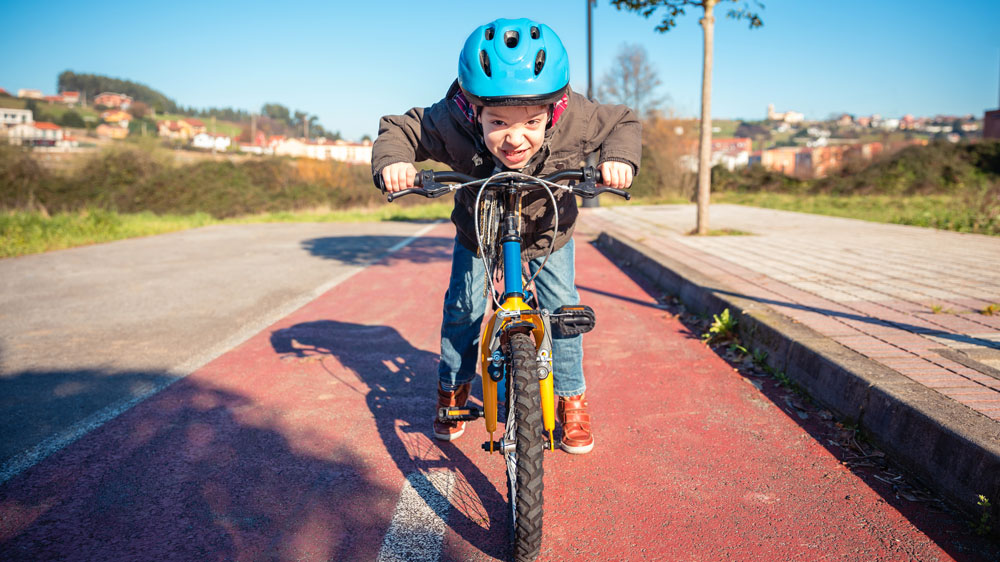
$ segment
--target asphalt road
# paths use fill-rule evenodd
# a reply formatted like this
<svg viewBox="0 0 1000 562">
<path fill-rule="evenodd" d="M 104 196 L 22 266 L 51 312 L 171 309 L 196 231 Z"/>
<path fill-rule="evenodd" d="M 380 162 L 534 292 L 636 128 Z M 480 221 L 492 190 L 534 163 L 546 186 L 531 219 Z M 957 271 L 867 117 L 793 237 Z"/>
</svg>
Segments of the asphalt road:
<svg viewBox="0 0 1000 562">
<path fill-rule="evenodd" d="M 289 238 L 273 252 L 305 252 L 301 262 L 318 268 L 314 240 L 325 240 L 320 256 L 341 255 L 330 289 L 276 318 L 180 380 L 114 416 L 0 484 L 0 558 L 7 560 L 68 559 L 73 560 L 498 560 L 507 557 L 503 460 L 479 449 L 486 433 L 475 424 L 456 443 L 437 443 L 431 436 L 440 311 L 449 265 L 452 227 L 441 224 L 387 257 L 348 276 L 352 243 L 323 232 Z M 593 453 L 579 457 L 553 451 L 545 460 L 546 521 L 541 560 L 994 560 L 998 551 L 971 535 L 963 519 L 901 496 L 879 473 L 849 466 L 832 422 L 769 380 L 738 373 L 631 278 L 582 239 L 578 241 L 578 283 L 584 302 L 597 310 L 598 327 L 585 337 L 585 362 L 597 444 Z M 182 349 L 159 369 L 126 363 L 77 369 L 69 358 L 48 368 L 13 362 L 13 378 L 76 372 L 76 388 L 48 384 L 28 398 L 51 413 L 63 396 L 130 372 L 163 377 L 185 356 Z M 230 242 L 225 256 L 246 248 L 246 264 L 226 279 L 200 271 L 225 260 L 211 257 L 178 268 L 201 280 L 174 280 L 196 294 L 200 284 L 218 284 L 215 300 L 229 298 L 262 265 L 245 244 Z M 204 332 L 218 347 L 233 341 L 237 316 Z M 295 277 L 301 271 L 276 258 L 274 277 Z M 140 313 L 145 299 L 119 311 L 125 319 Z M 377 248 L 390 248 L 408 237 L 404 231 Z M 6 413 L 4 434 L 18 423 Z M 127 291 L 122 283 L 105 304 Z M 168 268 L 145 267 L 163 276 Z"/>
<path fill-rule="evenodd" d="M 429 226 L 415 223 L 383 223 L 375 224 L 269 224 L 218 226 L 10 259 L 0 260 L 0 436 L 0 483 L 25 466 L 206 363 L 374 261 Z"/>
</svg>

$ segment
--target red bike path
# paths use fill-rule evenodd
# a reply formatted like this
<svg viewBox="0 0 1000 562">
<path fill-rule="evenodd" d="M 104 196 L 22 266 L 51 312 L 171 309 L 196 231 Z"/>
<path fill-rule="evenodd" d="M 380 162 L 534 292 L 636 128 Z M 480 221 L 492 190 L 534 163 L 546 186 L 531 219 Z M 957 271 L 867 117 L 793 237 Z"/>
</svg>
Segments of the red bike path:
<svg viewBox="0 0 1000 562">
<path fill-rule="evenodd" d="M 430 437 L 442 302 L 450 261 L 453 227 L 443 224 L 410 245 L 362 271 L 259 334 L 0 487 L 0 560 L 351 560 L 400 559 L 489 560 L 506 558 L 505 482 L 502 458 L 480 450 L 486 431 L 474 423 L 455 444 L 440 443 Z M 893 496 L 891 486 L 844 467 L 821 420 L 789 414 L 780 388 L 736 372 L 581 235 L 577 245 L 578 283 L 583 300 L 597 311 L 598 327 L 585 338 L 585 365 L 597 444 L 592 454 L 576 457 L 556 451 L 546 457 L 544 560 L 989 560 L 991 548 L 970 538 L 961 519 Z M 403 499 L 409 486 L 446 524 L 437 535 L 408 520 Z M 448 476 L 441 498 L 419 481 L 439 482 Z"/>
</svg>

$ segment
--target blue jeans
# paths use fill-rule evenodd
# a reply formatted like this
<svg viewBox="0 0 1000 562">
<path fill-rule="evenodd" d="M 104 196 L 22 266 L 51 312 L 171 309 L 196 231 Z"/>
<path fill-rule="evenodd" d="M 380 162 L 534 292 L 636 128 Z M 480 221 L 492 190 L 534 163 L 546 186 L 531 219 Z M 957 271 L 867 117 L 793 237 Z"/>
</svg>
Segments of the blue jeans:
<svg viewBox="0 0 1000 562">
<path fill-rule="evenodd" d="M 443 388 L 452 389 L 473 379 L 480 361 L 479 348 L 480 327 L 484 318 L 488 297 L 484 295 L 485 268 L 481 260 L 455 239 L 451 275 L 448 289 L 445 296 L 441 337 L 441 355 L 439 367 L 439 377 Z M 572 238 L 566 245 L 554 252 L 534 281 L 539 305 L 552 311 L 561 306 L 579 304 L 579 296 L 575 286 L 575 246 Z M 553 338 L 553 355 L 554 389 L 556 395 L 569 397 L 583 394 L 586 388 L 582 366 L 582 334 L 566 338 Z M 529 262 L 529 271 L 534 275 L 545 258 L 538 258 Z"/>
</svg>

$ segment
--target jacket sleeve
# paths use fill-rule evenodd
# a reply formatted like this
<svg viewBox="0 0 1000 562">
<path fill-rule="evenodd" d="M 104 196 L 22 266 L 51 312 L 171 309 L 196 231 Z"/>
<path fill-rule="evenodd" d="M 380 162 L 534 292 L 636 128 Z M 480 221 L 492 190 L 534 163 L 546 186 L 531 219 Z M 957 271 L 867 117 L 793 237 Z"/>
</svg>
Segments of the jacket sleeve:
<svg viewBox="0 0 1000 562">
<path fill-rule="evenodd" d="M 607 161 L 616 161 L 628 163 L 632 165 L 636 174 L 639 170 L 642 146 L 641 141 L 641 123 L 634 112 L 625 105 L 595 104 L 588 127 L 584 148 L 587 153 L 600 149 L 600 163 Z"/>
<path fill-rule="evenodd" d="M 391 115 L 382 117 L 380 121 L 378 135 L 373 145 L 372 168 L 373 177 L 379 177 L 383 168 L 391 164 L 401 162 L 413 163 L 429 159 L 446 162 L 447 155 L 442 127 L 447 127 L 447 123 L 440 123 L 440 119 L 434 116 L 446 115 L 444 100 L 429 108 L 414 108 L 401 115 Z"/>
</svg>

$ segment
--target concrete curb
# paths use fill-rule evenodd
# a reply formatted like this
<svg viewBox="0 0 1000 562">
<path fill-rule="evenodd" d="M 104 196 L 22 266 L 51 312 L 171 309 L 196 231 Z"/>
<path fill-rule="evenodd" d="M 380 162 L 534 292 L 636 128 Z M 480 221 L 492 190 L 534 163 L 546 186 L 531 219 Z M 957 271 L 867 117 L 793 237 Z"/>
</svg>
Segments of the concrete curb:
<svg viewBox="0 0 1000 562">
<path fill-rule="evenodd" d="M 747 349 L 767 351 L 767 364 L 784 373 L 818 402 L 849 423 L 855 423 L 867 437 L 931 488 L 965 511 L 977 517 L 981 510 L 976 504 L 980 493 L 993 500 L 992 521 L 1000 521 L 1000 434 L 994 421 L 772 310 L 767 305 L 735 293 L 717 281 L 651 248 L 633 242 L 605 230 L 598 236 L 597 245 L 619 264 L 640 273 L 664 291 L 677 296 L 688 309 L 700 314 L 716 314 L 727 308 L 736 315 L 741 339 Z"/>
</svg>

